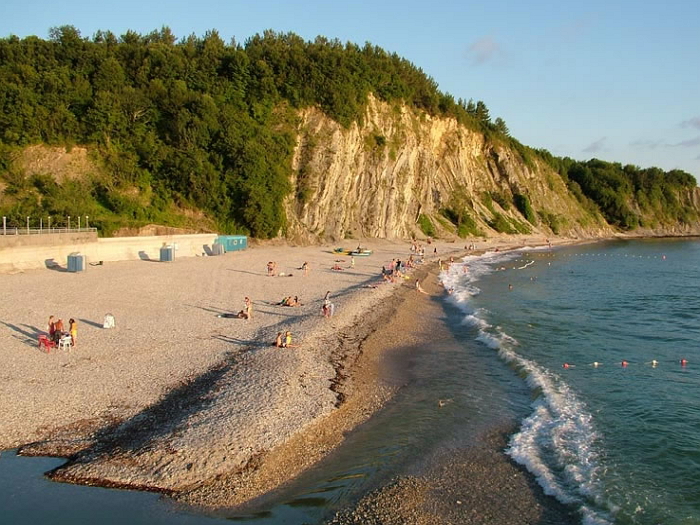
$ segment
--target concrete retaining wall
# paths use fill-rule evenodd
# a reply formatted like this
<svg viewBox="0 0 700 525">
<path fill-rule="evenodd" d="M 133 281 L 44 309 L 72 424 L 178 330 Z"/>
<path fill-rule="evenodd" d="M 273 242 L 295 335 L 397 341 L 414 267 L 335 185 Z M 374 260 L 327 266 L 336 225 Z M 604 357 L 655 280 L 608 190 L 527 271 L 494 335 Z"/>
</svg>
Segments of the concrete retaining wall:
<svg viewBox="0 0 700 525">
<path fill-rule="evenodd" d="M 154 236 L 144 237 L 128 237 L 96 239 L 92 241 L 75 240 L 64 244 L 33 244 L 8 247 L 0 246 L 0 272 L 5 273 L 28 269 L 55 267 L 66 268 L 68 254 L 78 252 L 86 257 L 88 264 L 100 261 L 143 260 L 160 260 L 160 248 L 165 245 L 175 246 L 174 258 L 202 255 L 211 255 L 211 248 L 218 234 L 211 234 Z"/>
<path fill-rule="evenodd" d="M 0 251 L 7 248 L 14 248 L 30 246 L 52 246 L 81 244 L 95 242 L 98 240 L 97 231 L 62 233 L 46 233 L 27 235 L 2 235 L 2 231 L 0 227 Z"/>
</svg>

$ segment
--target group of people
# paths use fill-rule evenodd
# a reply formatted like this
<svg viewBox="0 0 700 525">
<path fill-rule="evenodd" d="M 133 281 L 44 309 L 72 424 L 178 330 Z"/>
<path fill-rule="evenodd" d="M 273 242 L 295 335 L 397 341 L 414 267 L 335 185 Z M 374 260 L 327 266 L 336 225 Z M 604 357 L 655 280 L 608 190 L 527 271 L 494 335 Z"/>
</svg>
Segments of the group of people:
<svg viewBox="0 0 700 525">
<path fill-rule="evenodd" d="M 421 257 L 424 257 L 425 253 L 425 249 L 424 248 L 421 244 L 417 243 L 415 239 L 412 242 L 410 250 L 413 253 Z M 428 244 L 430 244 L 432 240 L 429 240 Z"/>
<path fill-rule="evenodd" d="M 69 319 L 69 324 L 68 329 L 66 332 L 62 319 L 55 320 L 55 316 L 51 315 L 48 321 L 48 327 L 49 337 L 54 343 L 58 344 L 63 337 L 70 337 L 71 342 L 71 346 L 75 347 L 77 342 L 77 322 L 72 318 Z"/>
<path fill-rule="evenodd" d="M 303 305 L 298 297 L 298 296 L 288 296 L 284 298 L 279 302 L 275 304 L 280 306 L 299 307 Z"/>
<path fill-rule="evenodd" d="M 394 283 L 398 279 L 404 277 L 408 270 L 415 268 L 418 263 L 423 261 L 416 261 L 412 255 L 410 255 L 408 260 L 404 262 L 399 259 L 392 259 L 388 266 L 383 266 L 381 274 L 384 281 Z"/>
<path fill-rule="evenodd" d="M 275 343 L 276 348 L 291 348 L 297 346 L 292 344 L 292 335 L 290 331 L 284 332 L 278 332 Z"/>
</svg>

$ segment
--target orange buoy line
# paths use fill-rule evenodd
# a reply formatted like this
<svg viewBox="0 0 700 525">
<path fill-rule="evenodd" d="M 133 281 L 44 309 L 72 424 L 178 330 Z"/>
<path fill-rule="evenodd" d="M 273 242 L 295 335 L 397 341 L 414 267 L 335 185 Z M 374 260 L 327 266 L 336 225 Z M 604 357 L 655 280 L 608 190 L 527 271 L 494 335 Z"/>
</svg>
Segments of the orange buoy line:
<svg viewBox="0 0 700 525">
<path fill-rule="evenodd" d="M 576 365 L 568 362 L 562 363 L 562 368 L 565 369 L 575 368 Z M 688 366 L 689 362 L 686 358 L 682 358 L 677 362 L 683 367 Z M 650 365 L 655 368 L 659 365 L 659 361 L 654 359 L 648 362 L 643 363 Z M 624 359 L 620 362 L 620 366 L 624 368 L 628 367 L 630 364 L 630 362 Z M 595 361 L 588 365 L 597 368 L 603 365 L 603 363 Z"/>
</svg>

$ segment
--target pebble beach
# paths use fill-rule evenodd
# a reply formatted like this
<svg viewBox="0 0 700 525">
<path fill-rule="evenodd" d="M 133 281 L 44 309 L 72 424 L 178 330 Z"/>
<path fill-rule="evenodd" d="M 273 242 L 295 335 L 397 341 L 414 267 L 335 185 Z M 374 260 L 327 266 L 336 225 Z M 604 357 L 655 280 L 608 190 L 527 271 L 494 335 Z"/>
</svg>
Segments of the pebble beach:
<svg viewBox="0 0 700 525">
<path fill-rule="evenodd" d="M 401 385 L 401 375 L 383 373 L 383 352 L 420 332 L 414 319 L 429 297 L 445 293 L 437 281 L 437 261 L 465 253 L 464 244 L 438 242 L 426 247 L 426 260 L 398 283 L 382 282 L 381 269 L 396 257 L 405 261 L 410 256 L 410 242 L 368 241 L 372 256 L 355 258 L 353 268 L 349 256 L 335 254 L 331 246 L 294 247 L 283 245 L 262 245 L 216 257 L 175 258 L 174 262 L 130 261 L 107 263 L 77 274 L 47 269 L 0 276 L 4 299 L 0 305 L 0 351 L 4 364 L 0 392 L 0 450 L 19 447 L 22 454 L 65 456 L 70 461 L 50 474 L 55 480 L 165 492 L 189 504 L 210 508 L 236 506 L 277 487 L 325 455 L 343 440 L 343 435 L 376 412 Z M 46 332 L 49 315 L 79 322 L 77 347 L 45 352 L 37 348 L 37 335 Z M 481 250 L 544 243 L 544 239 L 510 239 L 479 244 Z M 278 331 L 292 331 L 293 348 L 276 348 L 273 344 Z M 245 296 L 253 301 L 252 319 L 227 318 L 243 309 Z M 322 300 L 328 291 L 336 312 L 329 320 L 321 315 Z M 396 323 L 395 311 L 408 300 L 413 317 Z M 298 296 L 303 306 L 286 307 L 275 304 L 287 296 Z M 104 315 L 114 315 L 116 327 L 103 329 Z M 267 276 L 267 262 L 276 261 L 278 276 Z M 416 293 L 414 279 L 419 279 L 428 293 Z M 306 276 L 301 268 L 306 261 L 310 269 Z"/>
</svg>

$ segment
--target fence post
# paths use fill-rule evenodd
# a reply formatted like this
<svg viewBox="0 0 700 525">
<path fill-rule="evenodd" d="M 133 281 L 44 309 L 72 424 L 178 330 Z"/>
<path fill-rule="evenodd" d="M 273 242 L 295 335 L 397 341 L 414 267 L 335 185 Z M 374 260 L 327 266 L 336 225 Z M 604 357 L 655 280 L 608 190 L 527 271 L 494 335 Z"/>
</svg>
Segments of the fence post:
<svg viewBox="0 0 700 525">
<path fill-rule="evenodd" d="M 86 215 L 86 227 L 89 231 L 89 217 L 90 216 Z"/>
<path fill-rule="evenodd" d="M 29 234 L 29 224 L 30 218 L 28 215 L 27 220 L 27 234 Z"/>
<path fill-rule="evenodd" d="M 48 216 L 48 228 L 50 234 L 51 232 L 51 216 Z"/>
<path fill-rule="evenodd" d="M 70 216 L 68 216 L 67 219 L 68 219 L 67 226 L 67 231 L 70 232 Z"/>
<path fill-rule="evenodd" d="M 78 232 L 80 232 L 81 226 L 81 216 L 78 216 Z"/>
<path fill-rule="evenodd" d="M 6 235 L 6 216 L 3 216 L 3 235 Z"/>
</svg>

